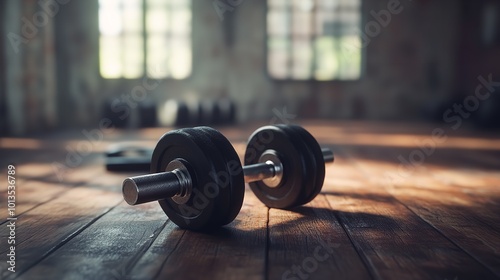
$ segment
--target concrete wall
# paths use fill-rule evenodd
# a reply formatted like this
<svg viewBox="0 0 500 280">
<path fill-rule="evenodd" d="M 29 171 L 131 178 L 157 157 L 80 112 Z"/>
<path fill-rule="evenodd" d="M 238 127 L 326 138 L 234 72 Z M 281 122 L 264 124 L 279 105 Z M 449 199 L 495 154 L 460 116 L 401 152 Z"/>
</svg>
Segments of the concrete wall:
<svg viewBox="0 0 500 280">
<path fill-rule="evenodd" d="M 2 40 L 3 59 L 5 72 L 3 76 L 5 83 L 2 94 L 5 104 L 3 114 L 7 123 L 7 131 L 17 135 L 36 132 L 56 128 L 58 124 L 57 117 L 57 107 L 56 98 L 57 90 L 55 85 L 56 81 L 54 41 L 54 18 L 43 11 L 36 1 L 18 1 L 10 0 L 3 3 L 4 8 Z"/>
</svg>

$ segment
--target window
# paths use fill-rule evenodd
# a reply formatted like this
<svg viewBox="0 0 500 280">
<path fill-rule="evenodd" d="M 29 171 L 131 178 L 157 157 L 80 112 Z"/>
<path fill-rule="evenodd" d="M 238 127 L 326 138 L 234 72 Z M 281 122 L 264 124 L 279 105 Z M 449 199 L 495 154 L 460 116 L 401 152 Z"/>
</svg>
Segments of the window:
<svg viewBox="0 0 500 280">
<path fill-rule="evenodd" d="M 188 77 L 191 71 L 191 0 L 99 0 L 100 57 L 100 73 L 105 78 L 126 78 L 131 79 L 147 76 L 154 78 L 167 78 L 182 79 Z"/>
<path fill-rule="evenodd" d="M 267 43 L 268 53 L 268 73 L 275 79 L 316 80 L 344 80 L 359 79 L 361 72 L 361 59 L 362 55 L 361 40 L 359 33 L 361 23 L 360 0 L 268 0 L 267 29 L 268 39 Z"/>
</svg>

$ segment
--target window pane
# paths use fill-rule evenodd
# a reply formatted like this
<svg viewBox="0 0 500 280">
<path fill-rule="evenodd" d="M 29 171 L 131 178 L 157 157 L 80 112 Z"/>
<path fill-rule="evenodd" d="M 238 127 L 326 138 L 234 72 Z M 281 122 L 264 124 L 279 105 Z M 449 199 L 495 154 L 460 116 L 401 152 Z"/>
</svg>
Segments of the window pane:
<svg viewBox="0 0 500 280">
<path fill-rule="evenodd" d="M 270 73 L 273 77 L 282 79 L 287 78 L 288 74 L 288 64 L 289 58 L 288 54 L 289 44 L 289 40 L 285 37 L 277 37 L 273 38 L 268 38 L 268 68 Z"/>
<path fill-rule="evenodd" d="M 311 33 L 312 21 L 312 14 L 309 12 L 305 12 L 299 11 L 301 12 L 294 12 L 293 17 L 293 33 L 299 35 L 310 35 Z"/>
<path fill-rule="evenodd" d="M 336 77 L 338 70 L 338 65 L 335 54 L 334 49 L 335 49 L 334 42 L 334 37 L 328 36 L 323 36 L 317 38 L 315 42 L 316 55 L 316 63 L 315 78 L 319 80 L 330 80 Z"/>
<path fill-rule="evenodd" d="M 268 0 L 268 4 L 269 8 L 274 8 L 283 9 L 287 6 L 288 6 L 287 0 Z"/>
<path fill-rule="evenodd" d="M 169 5 L 170 0 L 146 0 L 146 1 L 148 8 L 156 8 L 163 9 Z"/>
<path fill-rule="evenodd" d="M 182 79 L 188 77 L 191 72 L 192 65 L 191 50 L 190 45 L 191 47 L 191 41 L 187 38 L 173 38 L 172 41 L 172 55 L 170 61 L 171 76 L 176 79 Z"/>
<path fill-rule="evenodd" d="M 124 28 L 124 32 L 127 33 L 131 32 L 136 33 L 142 32 L 143 27 L 142 16 L 142 0 L 127 0 L 123 2 L 123 19 L 122 17 Z"/>
<path fill-rule="evenodd" d="M 360 8 L 361 4 L 361 1 L 359 0 L 339 0 L 335 2 L 338 2 L 339 6 L 346 10 L 351 9 L 356 9 Z M 328 0 L 323 0 L 326 1 Z"/>
<path fill-rule="evenodd" d="M 147 42 L 147 57 L 148 73 L 151 77 L 156 78 L 163 78 L 169 76 L 170 73 L 169 68 L 169 59 L 171 55 L 169 43 L 166 36 L 159 34 L 149 34 Z"/>
<path fill-rule="evenodd" d="M 191 29 L 191 13 L 189 9 L 185 8 L 179 8 L 172 11 L 172 33 L 175 35 L 184 35 L 189 34 L 189 33 Z"/>
<path fill-rule="evenodd" d="M 167 7 L 164 2 L 164 5 L 160 6 L 156 5 L 152 6 L 148 6 L 148 10 L 146 16 L 146 29 L 149 34 L 154 32 L 161 33 L 166 33 L 170 29 L 171 19 Z"/>
<path fill-rule="evenodd" d="M 148 75 L 155 78 L 171 77 L 177 79 L 186 78 L 191 72 L 191 42 L 190 38 L 191 28 L 191 13 L 189 0 L 171 0 L 167 1 L 159 0 L 148 0 L 151 5 L 148 6 L 147 21 L 147 34 L 148 38 L 147 43 L 148 48 L 147 59 Z"/>
<path fill-rule="evenodd" d="M 299 12 L 305 12 L 310 13 L 314 7 L 314 2 L 311 0 L 293 0 L 292 3 L 294 11 Z"/>
<path fill-rule="evenodd" d="M 310 40 L 306 39 L 298 39 L 293 42 L 293 51 L 292 55 L 293 61 L 292 77 L 296 79 L 306 79 L 311 78 L 312 58 L 312 48 Z"/>
<path fill-rule="evenodd" d="M 117 35 L 121 33 L 123 28 L 122 26 L 121 9 L 121 0 L 99 0 L 99 27 L 101 35 Z"/>
<path fill-rule="evenodd" d="M 99 0 L 100 57 L 100 70 L 103 78 L 139 78 L 145 75 L 149 75 L 156 78 L 170 77 L 179 79 L 187 77 L 191 72 L 191 6 L 191 0 Z"/>
<path fill-rule="evenodd" d="M 143 44 L 142 35 L 136 34 L 124 36 L 123 44 L 124 50 L 123 62 L 124 60 L 123 69 L 123 77 L 128 78 L 138 78 L 143 76 Z"/>
<path fill-rule="evenodd" d="M 100 69 L 101 75 L 105 78 L 119 78 L 122 74 L 122 64 L 121 55 L 122 57 L 121 48 L 121 38 L 118 36 L 101 36 L 100 41 Z"/>
<path fill-rule="evenodd" d="M 269 11 L 267 18 L 267 26 L 268 34 L 273 35 L 284 35 L 290 33 L 290 22 L 289 15 L 290 14 L 285 11 L 281 10 L 271 10 L 273 11 Z"/>
<path fill-rule="evenodd" d="M 174 9 L 186 9 L 190 10 L 191 1 L 189 0 L 169 0 L 171 3 L 171 7 Z"/>
<path fill-rule="evenodd" d="M 361 48 L 358 46 L 361 46 L 361 42 L 359 36 L 355 35 L 351 35 L 340 38 L 340 51 L 338 55 L 341 67 L 340 69 L 339 78 L 344 79 L 358 79 L 361 74 Z"/>
<path fill-rule="evenodd" d="M 361 19 L 360 10 L 360 0 L 268 0 L 267 30 L 268 34 L 268 69 L 271 76 L 280 79 L 290 78 L 297 79 L 313 79 L 322 80 L 345 79 L 355 79 L 360 77 L 362 52 L 360 34 Z M 293 20 L 288 20 L 291 16 Z"/>
</svg>

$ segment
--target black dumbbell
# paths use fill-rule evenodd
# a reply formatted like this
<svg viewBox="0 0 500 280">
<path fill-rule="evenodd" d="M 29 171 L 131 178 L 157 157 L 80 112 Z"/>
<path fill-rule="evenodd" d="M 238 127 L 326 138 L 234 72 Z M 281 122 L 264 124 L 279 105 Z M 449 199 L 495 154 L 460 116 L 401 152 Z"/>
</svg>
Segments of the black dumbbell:
<svg viewBox="0 0 500 280">
<path fill-rule="evenodd" d="M 139 127 L 143 128 L 154 127 L 158 126 L 158 122 L 157 109 L 156 104 L 149 100 L 139 103 L 139 109 L 138 107 L 140 120 Z"/>
<path fill-rule="evenodd" d="M 219 118 L 217 122 L 215 123 L 226 125 L 234 123 L 236 116 L 236 107 L 233 101 L 228 98 L 223 98 L 218 100 L 217 101 L 217 106 L 219 109 Z"/>
<path fill-rule="evenodd" d="M 157 200 L 164 211 L 173 222 L 182 228 L 199 230 L 221 226 L 232 222 L 241 209 L 244 193 L 244 182 L 248 182 L 252 190 L 263 203 L 270 207 L 279 208 L 289 208 L 304 204 L 311 200 L 320 192 L 324 179 L 326 162 L 333 162 L 333 153 L 328 149 L 322 149 L 313 137 L 303 128 L 291 125 L 264 126 L 251 135 L 245 155 L 246 166 L 242 167 L 237 154 L 230 142 L 217 130 L 207 127 L 188 128 L 171 131 L 161 137 L 153 153 L 150 174 L 125 179 L 123 183 L 123 197 L 130 206 Z"/>
<path fill-rule="evenodd" d="M 102 109 L 102 117 L 110 120 L 113 126 L 117 128 L 126 128 L 129 124 L 129 107 L 127 103 L 122 100 L 116 98 L 114 99 L 109 99 L 104 102 Z"/>
</svg>

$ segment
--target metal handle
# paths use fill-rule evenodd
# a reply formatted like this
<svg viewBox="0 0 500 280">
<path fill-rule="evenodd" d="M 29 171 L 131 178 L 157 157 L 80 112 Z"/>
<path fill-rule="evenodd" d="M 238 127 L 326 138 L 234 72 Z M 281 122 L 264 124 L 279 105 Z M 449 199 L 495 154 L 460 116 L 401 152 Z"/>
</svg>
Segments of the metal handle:
<svg viewBox="0 0 500 280">
<path fill-rule="evenodd" d="M 131 205 L 135 205 L 154 201 L 171 197 L 184 197 L 191 192 L 186 190 L 191 190 L 192 184 L 190 177 L 185 168 L 177 168 L 170 171 L 144 175 L 126 178 L 122 185 L 122 189 L 124 200 Z M 264 180 L 267 185 L 271 187 L 275 187 L 279 185 L 283 171 L 283 167 L 277 156 L 269 153 L 267 158 L 266 156 L 261 157 L 262 163 L 243 166 L 243 171 L 246 184 L 247 183 Z M 334 161 L 334 156 L 332 150 L 323 147 L 322 152 L 325 163 L 329 163 Z"/>
</svg>

